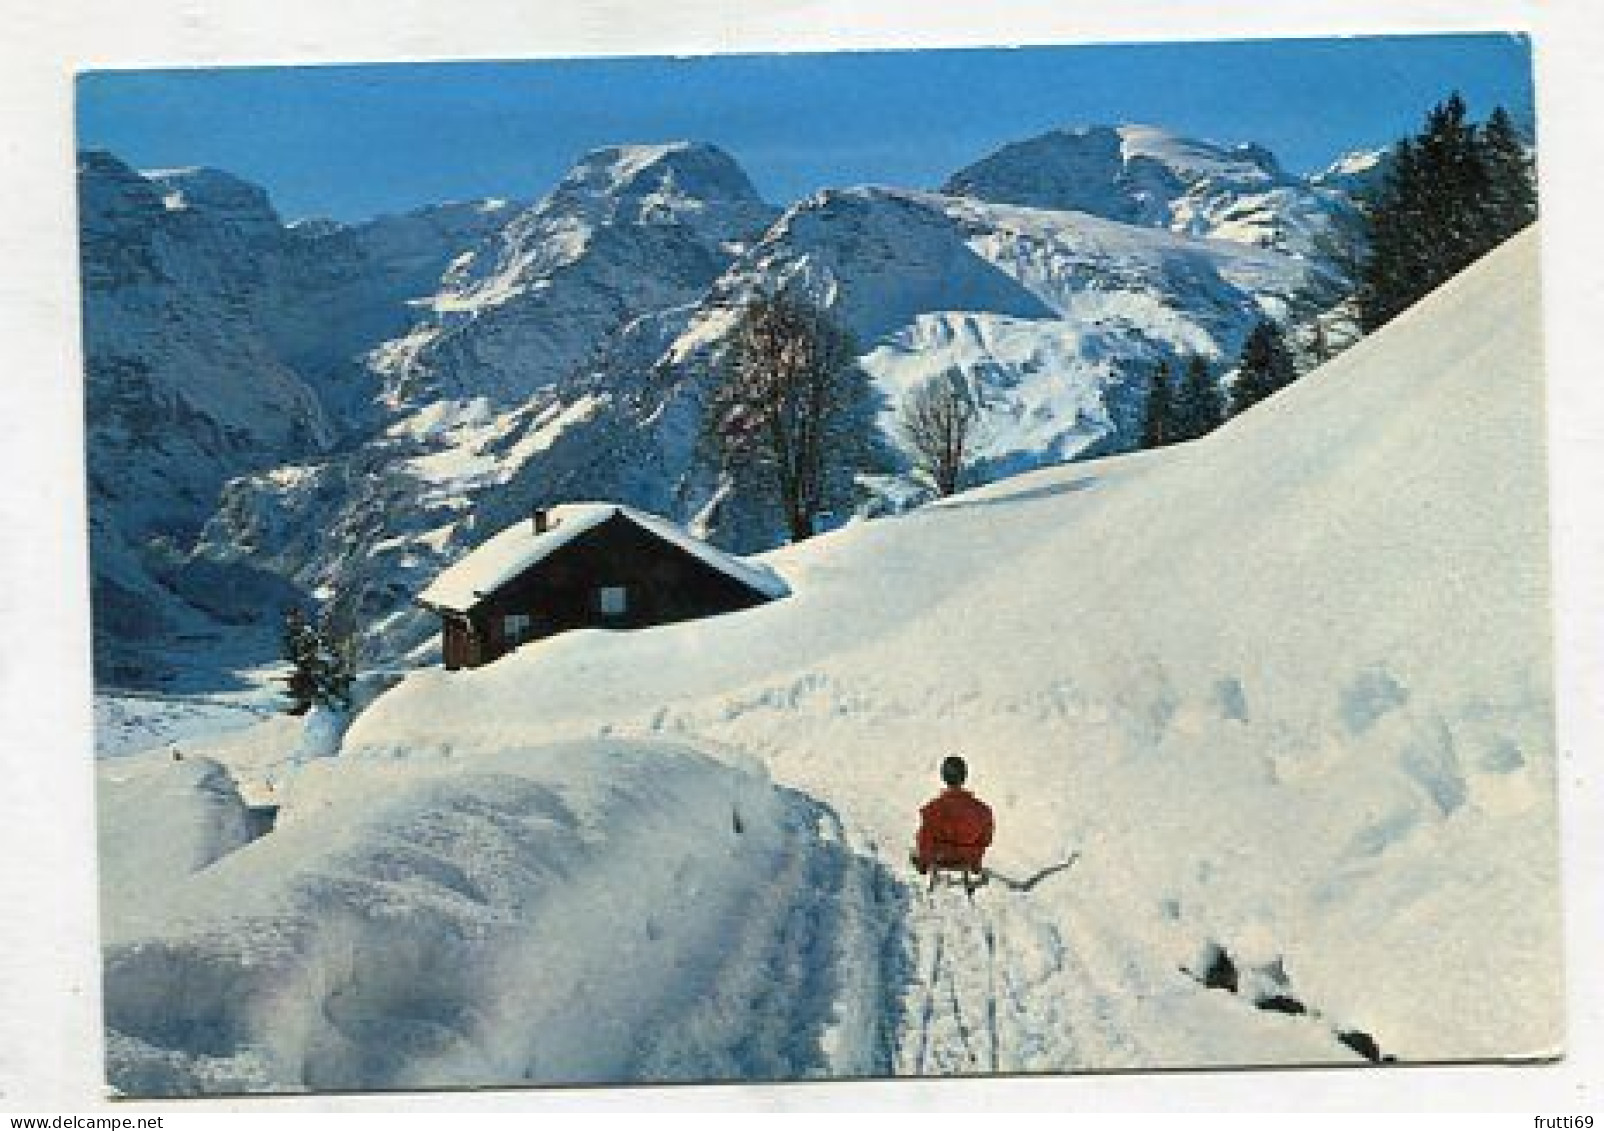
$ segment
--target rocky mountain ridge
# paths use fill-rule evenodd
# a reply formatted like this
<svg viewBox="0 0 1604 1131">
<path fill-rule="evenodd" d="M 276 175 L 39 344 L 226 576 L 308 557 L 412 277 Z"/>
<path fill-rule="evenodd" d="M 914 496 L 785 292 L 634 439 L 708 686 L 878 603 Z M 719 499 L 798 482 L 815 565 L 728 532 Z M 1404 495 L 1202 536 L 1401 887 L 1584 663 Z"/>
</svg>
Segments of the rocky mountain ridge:
<svg viewBox="0 0 1604 1131">
<path fill-rule="evenodd" d="M 402 656 L 427 643 L 430 626 L 409 601 L 439 568 L 534 505 L 606 497 L 669 515 L 736 551 L 762 550 L 783 540 L 759 494 L 705 460 L 698 424 L 734 315 L 745 296 L 789 282 L 805 285 L 854 336 L 880 404 L 884 462 L 836 502 L 836 518 L 903 505 L 913 492 L 893 426 L 900 396 L 932 376 L 960 377 L 982 408 L 986 426 L 979 471 L 988 478 L 1132 444 L 1147 370 L 1158 360 L 1202 354 L 1222 371 L 1257 318 L 1295 319 L 1337 296 L 1342 282 L 1318 253 L 1318 237 L 1351 221 L 1348 194 L 1291 177 L 1260 147 L 1223 148 L 1134 126 L 1057 132 L 1003 149 L 957 173 L 938 191 L 868 186 L 824 190 L 781 211 L 762 201 L 733 157 L 702 143 L 612 146 L 584 155 L 552 191 L 528 206 L 476 201 L 353 225 L 281 222 L 264 191 L 214 169 L 136 173 L 107 154 L 86 154 L 82 168 L 98 658 L 107 679 L 159 681 L 174 634 L 270 623 L 292 595 L 341 596 L 380 656 Z"/>
</svg>

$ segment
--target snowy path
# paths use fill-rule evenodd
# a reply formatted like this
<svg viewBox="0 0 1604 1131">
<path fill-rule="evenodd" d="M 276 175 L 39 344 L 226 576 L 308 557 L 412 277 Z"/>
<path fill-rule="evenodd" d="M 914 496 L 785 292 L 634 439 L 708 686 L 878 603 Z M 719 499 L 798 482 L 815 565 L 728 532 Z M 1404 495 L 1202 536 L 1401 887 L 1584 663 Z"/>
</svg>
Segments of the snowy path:
<svg viewBox="0 0 1604 1131">
<path fill-rule="evenodd" d="M 1082 950 L 1097 950 L 1094 931 L 1078 931 L 1068 935 L 1026 895 L 991 883 L 969 900 L 960 888 L 943 886 L 919 894 L 908 923 L 917 977 L 908 990 L 905 1027 L 896 1057 L 896 1072 L 909 1075 L 1042 1073 L 1140 1064 L 1143 1052 L 1118 1022 L 1119 1002 L 1143 990 L 1135 970 L 1114 961 L 1096 969 L 1080 956 Z"/>
<path fill-rule="evenodd" d="M 995 879 L 968 899 L 960 887 L 926 886 L 884 857 L 861 814 L 754 772 L 751 755 L 732 746 L 614 740 L 478 754 L 392 760 L 382 749 L 309 765 L 285 786 L 280 828 L 260 840 L 228 835 L 214 796 L 221 765 L 151 755 L 104 762 L 103 835 L 118 845 L 141 829 L 155 793 L 169 814 L 164 864 L 131 853 L 124 897 L 108 902 L 106 993 L 111 1080 L 134 1095 L 416 1087 L 423 1085 L 748 1080 L 1056 1073 L 1224 1062 L 1346 1059 L 1321 1026 L 1255 1011 L 1246 1001 L 1200 987 L 1160 948 L 1126 928 L 1096 876 L 1100 860 L 1043 866 L 1029 892 Z"/>
<path fill-rule="evenodd" d="M 1258 1008 L 1248 997 L 1203 987 L 1150 941 L 1128 931 L 1093 889 L 1079 890 L 1071 871 L 1054 873 L 1029 893 L 993 882 L 979 889 L 971 901 L 958 886 L 915 887 L 903 927 L 909 969 L 902 1000 L 893 1071 L 899 1075 L 1009 1075 L 1288 1063 L 1357 1063 L 1358 1055 L 1340 1044 L 1329 1020 L 1315 1016 L 1291 1016 Z"/>
</svg>

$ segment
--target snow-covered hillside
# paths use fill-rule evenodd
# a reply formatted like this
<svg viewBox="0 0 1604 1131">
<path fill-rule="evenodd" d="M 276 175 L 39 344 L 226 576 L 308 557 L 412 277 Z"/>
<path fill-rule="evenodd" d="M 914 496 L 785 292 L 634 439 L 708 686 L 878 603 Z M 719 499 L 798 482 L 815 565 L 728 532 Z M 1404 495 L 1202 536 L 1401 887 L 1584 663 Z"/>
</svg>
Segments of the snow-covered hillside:
<svg viewBox="0 0 1604 1131">
<path fill-rule="evenodd" d="M 110 1076 L 128 1092 L 1140 1068 L 1237 1064 L 1362 1063 L 1360 1031 L 1400 1061 L 1552 1054 L 1562 1036 L 1537 238 L 1528 232 L 1329 365 L 1200 442 L 1027 474 L 903 516 L 867 521 L 766 556 L 794 595 L 739 614 L 643 632 L 569 632 L 471 672 L 417 671 L 359 716 L 337 760 L 233 763 L 243 802 L 279 805 L 276 829 L 192 873 L 151 869 L 151 915 L 113 911 L 106 925 Z M 995 881 L 974 898 L 904 886 L 914 815 L 944 754 L 961 752 L 999 820 L 993 867 L 1020 880 L 1078 857 L 1025 892 Z M 216 828 L 217 781 L 160 753 L 105 763 L 103 774 L 165 776 L 193 828 Z M 143 800 L 161 792 L 143 779 L 102 806 L 108 838 L 156 827 Z"/>
</svg>

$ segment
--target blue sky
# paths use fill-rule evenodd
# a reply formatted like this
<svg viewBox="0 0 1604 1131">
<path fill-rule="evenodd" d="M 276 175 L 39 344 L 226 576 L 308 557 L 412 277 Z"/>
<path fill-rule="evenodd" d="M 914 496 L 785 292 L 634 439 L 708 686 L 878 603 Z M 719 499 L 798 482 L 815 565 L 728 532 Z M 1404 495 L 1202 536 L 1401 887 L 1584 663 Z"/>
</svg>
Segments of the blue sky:
<svg viewBox="0 0 1604 1131">
<path fill-rule="evenodd" d="M 1142 122 L 1221 142 L 1258 141 L 1296 172 L 1312 172 L 1346 150 L 1382 145 L 1417 128 L 1426 109 L 1455 88 L 1464 93 L 1476 118 L 1501 103 L 1528 121 L 1533 108 L 1530 44 L 1524 37 L 1488 34 L 1168 44 L 622 59 L 92 72 L 78 79 L 79 144 L 107 148 L 139 168 L 213 164 L 266 186 L 285 217 L 326 216 L 350 220 L 445 200 L 490 196 L 537 198 L 585 151 L 600 145 L 686 138 L 713 142 L 734 155 L 769 201 L 783 205 L 823 186 L 872 182 L 929 187 L 1004 143 L 1065 125 Z"/>
</svg>

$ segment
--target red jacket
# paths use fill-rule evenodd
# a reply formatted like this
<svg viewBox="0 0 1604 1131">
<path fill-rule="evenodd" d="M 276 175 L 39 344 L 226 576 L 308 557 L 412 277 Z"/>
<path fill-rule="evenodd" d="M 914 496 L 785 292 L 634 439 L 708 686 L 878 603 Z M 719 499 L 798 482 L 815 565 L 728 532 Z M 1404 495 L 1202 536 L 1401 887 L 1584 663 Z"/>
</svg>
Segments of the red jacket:
<svg viewBox="0 0 1604 1131">
<path fill-rule="evenodd" d="M 933 866 L 962 868 L 973 871 L 980 870 L 983 853 L 991 842 L 993 831 L 993 816 L 988 806 L 962 788 L 949 787 L 921 809 L 921 824 L 917 834 L 916 849 L 919 871 L 926 872 Z"/>
</svg>

